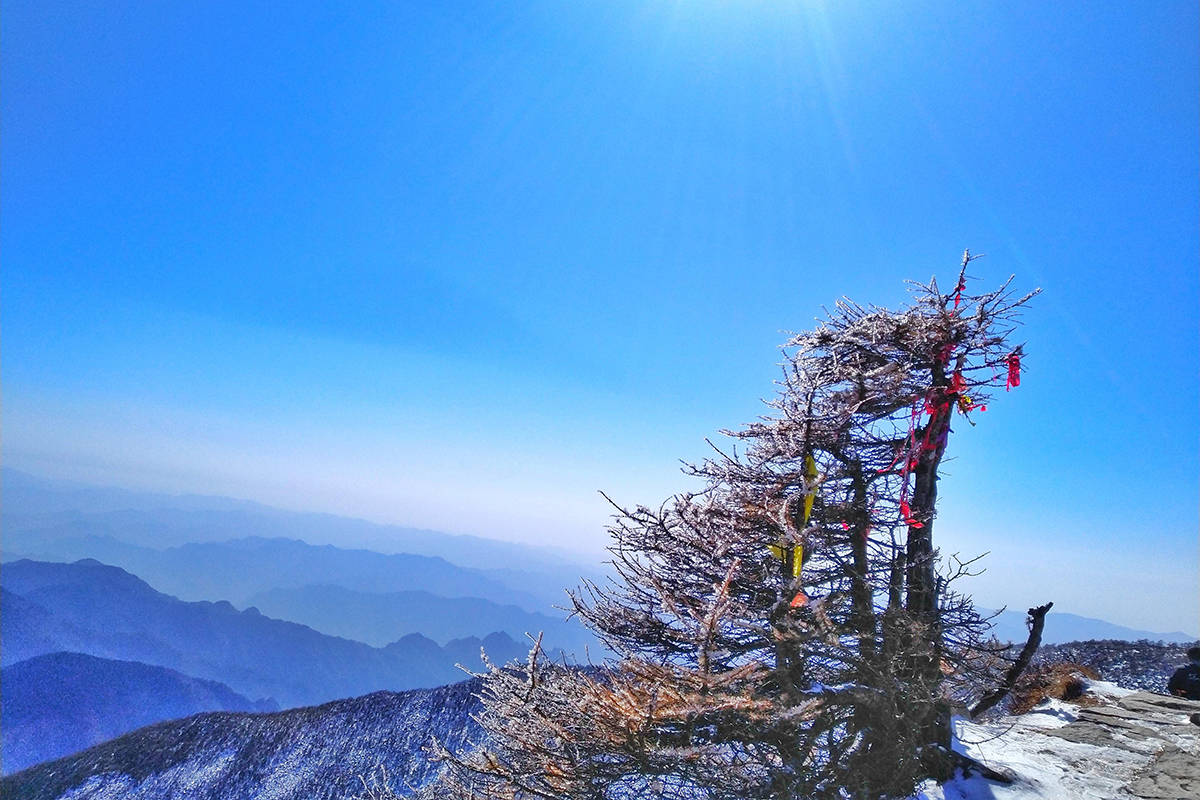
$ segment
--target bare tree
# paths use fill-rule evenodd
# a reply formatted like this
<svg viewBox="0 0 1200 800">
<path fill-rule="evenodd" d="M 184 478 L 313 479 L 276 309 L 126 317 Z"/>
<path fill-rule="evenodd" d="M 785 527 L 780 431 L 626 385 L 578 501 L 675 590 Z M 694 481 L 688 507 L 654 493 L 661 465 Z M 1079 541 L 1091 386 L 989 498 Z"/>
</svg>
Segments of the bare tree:
<svg viewBox="0 0 1200 800">
<path fill-rule="evenodd" d="M 956 418 L 973 423 L 995 389 L 1020 384 L 1022 347 L 1010 342 L 1021 309 L 1035 293 L 1018 296 L 1005 285 L 985 294 L 967 294 L 969 252 L 964 254 L 957 282 L 948 294 L 935 281 L 913 285 L 913 302 L 897 312 L 842 300 L 816 327 L 785 344 L 784 375 L 768 415 L 738 431 L 726 431 L 735 445 L 686 470 L 703 480 L 703 490 L 674 497 L 658 508 L 618 508 L 611 529 L 614 578 L 605 585 L 587 584 L 572 595 L 575 611 L 620 658 L 616 663 L 584 670 L 545 663 L 537 645 L 525 667 L 489 668 L 483 691 L 486 746 L 471 755 L 439 754 L 449 764 L 443 788 L 460 797 L 610 798 L 615 797 L 759 798 L 904 796 L 926 777 L 946 777 L 956 759 L 950 748 L 950 686 L 997 660 L 981 657 L 997 650 L 983 640 L 987 624 L 952 586 L 955 578 L 970 574 L 971 562 L 941 559 L 934 544 L 938 473 Z"/>
</svg>

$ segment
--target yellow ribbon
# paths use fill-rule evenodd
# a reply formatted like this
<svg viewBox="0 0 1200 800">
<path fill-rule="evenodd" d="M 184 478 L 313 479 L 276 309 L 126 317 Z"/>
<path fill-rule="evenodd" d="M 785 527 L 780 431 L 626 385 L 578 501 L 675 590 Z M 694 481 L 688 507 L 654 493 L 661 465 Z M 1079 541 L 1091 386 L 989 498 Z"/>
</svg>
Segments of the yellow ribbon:
<svg viewBox="0 0 1200 800">
<path fill-rule="evenodd" d="M 815 460 L 810 453 L 805 459 L 805 493 L 803 499 L 803 515 L 801 527 L 806 527 L 811 515 L 816 493 L 820 482 Z M 801 574 L 803 559 L 803 544 L 797 543 L 792 548 L 792 576 L 798 578 Z M 769 545 L 770 552 L 778 559 L 785 560 L 786 556 L 785 547 L 781 545 Z"/>
<path fill-rule="evenodd" d="M 818 484 L 818 477 L 817 467 L 814 459 L 811 454 L 806 456 L 805 464 L 806 482 L 806 493 L 804 498 L 802 527 L 806 527 L 810 517 L 815 497 Z"/>
<path fill-rule="evenodd" d="M 800 577 L 803 560 L 803 546 L 798 544 L 792 548 L 792 577 Z M 781 560 L 785 559 L 785 548 L 780 545 L 769 545 L 768 548 L 772 555 Z"/>
</svg>

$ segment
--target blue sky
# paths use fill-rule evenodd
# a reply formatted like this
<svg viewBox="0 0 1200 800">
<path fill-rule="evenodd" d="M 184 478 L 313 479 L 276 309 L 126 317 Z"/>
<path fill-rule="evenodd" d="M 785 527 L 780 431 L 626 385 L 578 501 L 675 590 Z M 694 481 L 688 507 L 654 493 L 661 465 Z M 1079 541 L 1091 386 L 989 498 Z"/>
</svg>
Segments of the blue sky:
<svg viewBox="0 0 1200 800">
<path fill-rule="evenodd" d="M 1065 610 L 1152 629 L 1198 629 L 1198 352 L 1198 23 L 1195 3 L 547 2 L 456 4 L 69 3 L 13 1 L 5 6 L 2 107 L 4 463 L 33 472 L 134 487 L 218 493 L 415 525 L 600 550 L 607 511 L 597 488 L 627 503 L 653 503 L 684 487 L 678 460 L 703 457 L 705 437 L 755 418 L 777 372 L 777 346 L 842 294 L 884 305 L 903 301 L 905 278 L 951 277 L 963 247 L 988 254 L 972 272 L 989 285 L 1015 272 L 1019 286 L 1046 290 L 1027 317 L 1027 379 L 953 440 L 938 525 L 943 549 L 993 553 L 974 590 L 981 603 L 1019 607 L 1053 598 Z"/>
</svg>

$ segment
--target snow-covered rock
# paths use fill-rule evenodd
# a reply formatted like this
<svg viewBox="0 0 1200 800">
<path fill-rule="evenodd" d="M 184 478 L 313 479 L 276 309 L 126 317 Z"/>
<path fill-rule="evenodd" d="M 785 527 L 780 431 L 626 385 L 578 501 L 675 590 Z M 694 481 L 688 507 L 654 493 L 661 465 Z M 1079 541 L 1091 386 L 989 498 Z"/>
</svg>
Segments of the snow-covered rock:
<svg viewBox="0 0 1200 800">
<path fill-rule="evenodd" d="M 1133 692 L 1103 681 L 1091 681 L 1083 698 L 1073 703 L 1048 699 L 1025 715 L 1003 717 L 984 723 L 956 721 L 957 746 L 962 753 L 1013 779 L 1009 785 L 977 776 L 960 777 L 941 786 L 929 784 L 914 800 L 1194 800 L 1200 796 L 1200 725 L 1190 722 L 1190 715 L 1200 714 L 1200 703 L 1146 692 Z"/>
</svg>

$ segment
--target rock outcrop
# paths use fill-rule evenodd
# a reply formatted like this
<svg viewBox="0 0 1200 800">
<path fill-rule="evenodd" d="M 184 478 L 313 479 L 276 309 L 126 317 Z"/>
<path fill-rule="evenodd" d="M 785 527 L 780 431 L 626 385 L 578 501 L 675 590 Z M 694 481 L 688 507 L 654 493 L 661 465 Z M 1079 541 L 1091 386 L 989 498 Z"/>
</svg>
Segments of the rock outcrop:
<svg viewBox="0 0 1200 800">
<path fill-rule="evenodd" d="M 1200 703 L 1148 692 L 1139 692 L 1116 699 L 1113 704 L 1080 708 L 1076 721 L 1046 733 L 1069 741 L 1114 749 L 1150 758 L 1123 789 L 1132 796 L 1149 800 L 1172 800 L 1200 797 L 1200 726 L 1191 721 L 1192 715 L 1200 715 Z"/>
<path fill-rule="evenodd" d="M 1200 796 L 1200 723 L 1200 703 L 1143 691 L 1133 692 L 1102 681 L 1086 681 L 1086 692 L 1071 701 L 1047 699 L 1028 713 L 1016 716 L 1000 716 L 981 723 L 960 722 L 955 726 L 962 751 L 1010 779 L 1006 784 L 976 776 L 959 778 L 943 786 L 929 786 L 918 795 L 919 800 L 1030 800 L 1037 797 L 1058 800 L 1194 800 Z"/>
</svg>

